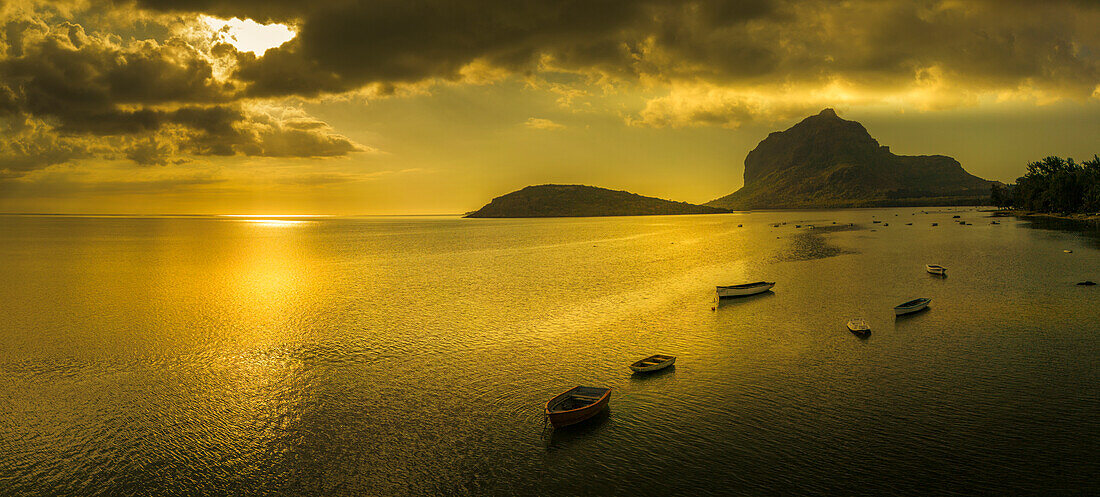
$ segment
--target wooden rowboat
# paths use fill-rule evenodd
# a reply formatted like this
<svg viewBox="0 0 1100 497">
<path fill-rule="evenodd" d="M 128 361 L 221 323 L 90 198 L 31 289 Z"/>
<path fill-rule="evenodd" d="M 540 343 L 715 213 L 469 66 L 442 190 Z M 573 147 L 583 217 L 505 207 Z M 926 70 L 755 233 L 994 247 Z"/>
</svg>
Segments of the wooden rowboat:
<svg viewBox="0 0 1100 497">
<path fill-rule="evenodd" d="M 864 337 L 869 335 L 871 331 L 870 326 L 861 318 L 849 320 L 847 324 L 847 328 L 853 333 L 859 336 Z"/>
<path fill-rule="evenodd" d="M 926 309 L 931 300 L 930 298 L 917 298 L 894 307 L 896 316 L 917 312 Z"/>
<path fill-rule="evenodd" d="M 775 284 L 775 282 L 767 282 L 761 281 L 752 283 L 728 286 L 716 286 L 716 293 L 719 298 L 747 296 L 765 292 L 771 289 Z"/>
<path fill-rule="evenodd" d="M 642 373 L 658 371 L 674 364 L 676 359 L 676 356 L 658 355 L 653 355 L 651 356 L 636 362 L 630 365 L 630 369 L 637 373 Z"/>
<path fill-rule="evenodd" d="M 934 264 L 926 264 L 926 271 L 931 274 L 938 275 L 946 275 L 946 268 L 942 266 Z"/>
<path fill-rule="evenodd" d="M 582 422 L 596 415 L 608 406 L 611 392 L 611 388 L 577 386 L 553 398 L 545 404 L 545 414 L 554 427 L 562 427 Z"/>
</svg>

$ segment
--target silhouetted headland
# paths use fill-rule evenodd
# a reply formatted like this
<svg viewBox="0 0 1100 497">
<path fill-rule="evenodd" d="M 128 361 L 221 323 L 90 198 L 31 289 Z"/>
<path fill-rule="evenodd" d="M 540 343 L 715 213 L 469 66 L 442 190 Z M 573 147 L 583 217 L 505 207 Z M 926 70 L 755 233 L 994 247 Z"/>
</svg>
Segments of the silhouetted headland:
<svg viewBox="0 0 1100 497">
<path fill-rule="evenodd" d="M 941 155 L 903 156 L 894 154 L 874 140 L 860 123 L 842 119 L 831 109 L 826 109 L 784 131 L 771 133 L 745 159 L 744 186 L 736 192 L 703 205 L 734 209 L 826 208 L 945 205 L 979 205 L 987 200 L 992 182 L 970 174 L 953 158 Z"/>
<path fill-rule="evenodd" d="M 496 198 L 480 209 L 463 216 L 471 218 L 506 218 L 624 216 L 653 215 L 710 214 L 731 212 L 726 209 L 673 201 L 626 192 L 584 185 L 564 185 L 548 184 L 527 187 Z"/>
</svg>

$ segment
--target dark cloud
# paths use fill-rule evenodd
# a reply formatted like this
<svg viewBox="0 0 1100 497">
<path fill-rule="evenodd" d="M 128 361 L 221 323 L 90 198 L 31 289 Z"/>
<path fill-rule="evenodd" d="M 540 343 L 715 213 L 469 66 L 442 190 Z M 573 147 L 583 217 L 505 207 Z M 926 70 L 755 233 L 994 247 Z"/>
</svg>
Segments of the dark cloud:
<svg viewBox="0 0 1100 497">
<path fill-rule="evenodd" d="M 117 24 L 86 27 L 78 20 L 33 14 L 33 9 L 0 10 L 0 69 L 0 120 L 41 123 L 35 135 L 13 135 L 4 145 L 6 174 L 87 155 L 127 157 L 140 164 L 163 164 L 180 155 L 246 155 L 292 157 L 329 157 L 366 149 L 312 118 L 256 110 L 258 101 L 288 97 L 314 97 L 370 88 L 374 95 L 385 95 L 404 85 L 483 79 L 480 75 L 575 73 L 591 79 L 680 89 L 647 105 L 638 122 L 660 125 L 733 125 L 790 107 L 759 97 L 762 92 L 785 88 L 821 88 L 840 80 L 862 89 L 905 92 L 915 88 L 959 95 L 955 103 L 974 93 L 1034 92 L 1048 98 L 1090 98 L 1100 83 L 1100 2 L 1085 0 L 896 0 L 687 0 L 467 0 L 342 0 L 303 2 L 296 0 L 108 0 L 91 3 L 99 18 L 140 17 L 161 35 L 148 40 Z M 176 27 L 199 14 L 289 23 L 298 33 L 294 39 L 260 56 L 239 52 L 230 45 L 178 35 Z M 84 139 L 121 140 L 113 152 Z M 730 92 L 731 88 L 757 90 L 755 94 Z M 174 17 L 157 25 L 157 15 Z"/>
<path fill-rule="evenodd" d="M 432 78 L 457 79 L 463 66 L 479 60 L 517 72 L 532 72 L 549 56 L 558 68 L 575 71 L 596 71 L 622 78 L 644 77 L 656 81 L 697 80 L 720 84 L 813 83 L 843 77 L 884 85 L 911 82 L 931 66 L 959 82 L 991 88 L 1010 88 L 1026 85 L 1048 87 L 1073 96 L 1089 96 L 1100 79 L 1096 2 L 1084 0 L 975 0 L 966 2 L 857 0 L 843 3 L 830 0 L 679 1 L 591 0 L 587 1 L 481 0 L 386 0 L 297 3 L 224 0 L 179 1 L 140 0 L 144 8 L 214 13 L 293 22 L 299 29 L 298 39 L 259 58 L 243 58 L 238 75 L 257 96 L 304 95 L 339 92 L 378 82 L 412 82 Z"/>
<path fill-rule="evenodd" d="M 108 33 L 90 31 L 72 21 L 55 19 L 57 13 L 36 15 L 34 10 L 23 9 L 0 19 L 0 128 L 7 129 L 0 143 L 0 171 L 9 176 L 85 157 L 125 158 L 141 165 L 179 163 L 185 155 L 248 155 L 290 157 L 330 157 L 365 150 L 317 120 L 295 115 L 281 117 L 258 111 L 242 96 L 238 79 L 215 76 L 216 64 L 234 64 L 238 54 L 232 47 L 172 36 L 162 41 L 121 37 Z"/>
</svg>

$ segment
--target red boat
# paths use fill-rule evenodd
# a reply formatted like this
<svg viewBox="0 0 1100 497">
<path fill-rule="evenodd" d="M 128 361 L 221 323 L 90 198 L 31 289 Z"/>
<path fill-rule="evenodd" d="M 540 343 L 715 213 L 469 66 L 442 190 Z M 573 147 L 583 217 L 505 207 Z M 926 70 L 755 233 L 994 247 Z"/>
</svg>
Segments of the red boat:
<svg viewBox="0 0 1100 497">
<path fill-rule="evenodd" d="M 545 412 L 551 423 L 555 427 L 561 427 L 576 424 L 593 417 L 608 406 L 611 392 L 611 388 L 577 386 L 555 397 L 546 403 Z"/>
</svg>

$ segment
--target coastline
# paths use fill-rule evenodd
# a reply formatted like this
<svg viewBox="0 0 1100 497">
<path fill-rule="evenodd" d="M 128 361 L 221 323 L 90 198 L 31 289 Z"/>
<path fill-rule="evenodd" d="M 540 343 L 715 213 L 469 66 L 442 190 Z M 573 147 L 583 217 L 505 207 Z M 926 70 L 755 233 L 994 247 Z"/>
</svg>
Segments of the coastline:
<svg viewBox="0 0 1100 497">
<path fill-rule="evenodd" d="M 1001 217 L 1006 216 L 1013 216 L 1023 218 L 1028 218 L 1053 219 L 1086 223 L 1100 227 L 1100 213 L 1095 213 L 1091 214 L 1085 213 L 1063 214 L 1010 209 L 1006 210 L 995 211 L 992 215 Z"/>
</svg>

